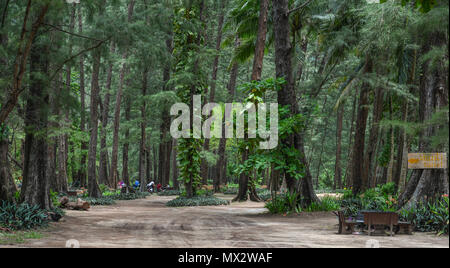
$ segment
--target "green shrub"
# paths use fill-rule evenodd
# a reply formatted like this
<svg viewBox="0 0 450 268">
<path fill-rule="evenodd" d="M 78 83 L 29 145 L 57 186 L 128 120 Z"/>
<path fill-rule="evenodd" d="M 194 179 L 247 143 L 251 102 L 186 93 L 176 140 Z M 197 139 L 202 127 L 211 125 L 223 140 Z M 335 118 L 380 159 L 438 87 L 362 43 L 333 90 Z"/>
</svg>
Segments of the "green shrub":
<svg viewBox="0 0 450 268">
<path fill-rule="evenodd" d="M 178 190 L 168 190 L 160 192 L 157 194 L 160 196 L 177 196 L 181 194 L 182 193 Z"/>
<path fill-rule="evenodd" d="M 415 230 L 421 232 L 435 232 L 440 235 L 445 234 L 449 234 L 449 200 L 448 196 L 443 196 L 437 200 L 433 202 L 424 202 L 418 203 L 412 206 L 408 209 L 404 209 L 400 212 L 402 220 L 411 222 L 415 226 Z"/>
<path fill-rule="evenodd" d="M 336 198 L 330 197 L 327 196 L 322 199 L 321 202 L 314 202 L 307 207 L 304 211 L 309 212 L 321 212 L 336 211 L 340 209 L 340 203 Z"/>
<path fill-rule="evenodd" d="M 47 227 L 49 220 L 46 210 L 39 209 L 39 206 L 31 206 L 25 203 L 19 204 L 11 203 L 3 201 L 0 207 L 0 226 L 2 226 L 12 230 L 27 230 L 42 227 Z"/>
<path fill-rule="evenodd" d="M 201 196 L 210 197 L 214 195 L 214 191 L 210 190 L 202 189 L 198 189 L 200 190 L 197 190 L 196 194 L 197 196 Z"/>
<path fill-rule="evenodd" d="M 290 210 L 287 205 L 284 198 L 277 196 L 270 201 L 265 204 L 265 208 L 267 208 L 271 214 L 282 214 L 290 212 Z"/>
<path fill-rule="evenodd" d="M 57 209 L 61 205 L 59 201 L 59 196 L 58 192 L 53 192 L 51 189 L 50 191 L 50 198 L 52 202 L 54 208 L 55 206 Z"/>
<path fill-rule="evenodd" d="M 359 211 L 363 209 L 363 205 L 361 199 L 359 198 L 347 198 L 349 199 L 345 199 L 341 200 L 341 211 L 342 209 L 346 217 L 355 217 L 357 216 Z"/>
<path fill-rule="evenodd" d="M 138 192 L 134 193 L 123 193 L 115 195 L 112 195 L 109 197 L 115 200 L 131 200 L 142 199 L 146 198 L 149 194 L 148 192 Z"/>
<path fill-rule="evenodd" d="M 229 205 L 230 203 L 229 201 L 217 198 L 218 197 L 210 196 L 198 196 L 191 198 L 181 197 L 181 196 L 177 198 L 168 202 L 167 202 L 166 206 L 171 207 L 183 207 L 204 206 L 214 206 Z"/>
<path fill-rule="evenodd" d="M 110 197 L 90 198 L 92 197 L 83 197 L 82 200 L 87 202 L 92 206 L 103 206 L 114 205 L 116 202 Z M 69 201 L 72 202 L 77 202 L 78 198 L 76 197 L 69 197 Z"/>
<path fill-rule="evenodd" d="M 111 191 L 107 190 L 108 191 L 104 191 L 102 194 L 103 197 L 109 197 L 117 195 L 120 195 L 121 194 L 121 190 Z"/>
<path fill-rule="evenodd" d="M 234 187 L 224 187 L 222 190 L 223 193 L 227 195 L 237 195 L 239 190 L 238 188 Z"/>
<path fill-rule="evenodd" d="M 270 191 L 268 190 L 264 190 L 266 191 L 263 191 L 259 193 L 258 192 L 258 196 L 259 196 L 261 200 L 265 201 L 269 201 L 272 197 L 272 195 Z"/>
<path fill-rule="evenodd" d="M 101 184 L 100 183 L 99 188 L 102 193 L 108 192 L 106 191 L 109 191 L 109 187 L 103 184 Z"/>
</svg>

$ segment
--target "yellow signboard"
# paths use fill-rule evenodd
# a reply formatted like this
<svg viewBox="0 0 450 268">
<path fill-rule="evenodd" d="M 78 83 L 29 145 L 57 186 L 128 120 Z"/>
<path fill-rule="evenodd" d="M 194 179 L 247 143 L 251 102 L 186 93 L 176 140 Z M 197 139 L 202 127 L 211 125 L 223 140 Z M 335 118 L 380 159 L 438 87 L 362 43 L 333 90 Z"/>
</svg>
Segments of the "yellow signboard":
<svg viewBox="0 0 450 268">
<path fill-rule="evenodd" d="M 410 153 L 412 154 L 408 154 L 408 168 L 411 169 L 446 169 L 447 167 L 447 154 L 443 153 Z"/>
</svg>

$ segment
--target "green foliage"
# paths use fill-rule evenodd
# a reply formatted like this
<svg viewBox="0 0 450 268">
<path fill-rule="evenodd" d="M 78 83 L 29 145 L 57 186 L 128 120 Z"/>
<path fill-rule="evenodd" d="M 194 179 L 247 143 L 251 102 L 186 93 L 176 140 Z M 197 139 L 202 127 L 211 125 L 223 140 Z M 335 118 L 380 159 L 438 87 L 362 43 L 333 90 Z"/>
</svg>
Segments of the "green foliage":
<svg viewBox="0 0 450 268">
<path fill-rule="evenodd" d="M 93 198 L 89 197 L 83 197 L 82 200 L 87 202 L 92 206 L 105 206 L 114 205 L 116 202 L 110 197 Z M 76 197 L 69 197 L 69 201 L 72 202 L 77 202 L 78 198 Z"/>
<path fill-rule="evenodd" d="M 222 192 L 225 194 L 230 195 L 234 195 L 238 194 L 239 189 L 238 186 L 233 186 L 227 185 L 226 187 L 222 187 Z"/>
<path fill-rule="evenodd" d="M 10 203 L 3 201 L 0 207 L 0 226 L 2 226 L 12 230 L 28 230 L 41 227 L 46 227 L 49 221 L 47 211 L 40 209 L 39 206 L 31 206 L 25 203 L 20 204 Z"/>
<path fill-rule="evenodd" d="M 293 212 L 298 211 L 298 195 L 295 193 L 284 193 L 286 194 L 278 195 L 274 196 L 271 200 L 266 203 L 265 206 L 269 211 L 270 213 L 275 214 L 288 214 Z"/>
<path fill-rule="evenodd" d="M 272 193 L 268 190 L 264 190 L 262 191 L 257 191 L 258 195 L 259 198 L 263 201 L 269 201 L 272 197 Z"/>
<path fill-rule="evenodd" d="M 192 184 L 193 194 L 196 195 L 197 190 L 201 184 L 200 168 L 201 164 L 201 160 L 200 149 L 202 145 L 202 141 L 195 139 L 179 139 L 177 149 L 178 152 L 177 159 L 179 166 L 179 180 L 185 184 Z"/>
<path fill-rule="evenodd" d="M 124 193 L 113 195 L 110 196 L 111 199 L 116 200 L 133 200 L 140 199 L 144 199 L 150 194 L 147 192 L 137 192 L 135 193 Z"/>
<path fill-rule="evenodd" d="M 415 7 L 419 9 L 420 11 L 421 12 L 426 13 L 430 11 L 436 4 L 436 0 L 415 0 L 414 3 L 415 3 Z M 410 2 L 412 1 L 410 0 L 401 0 L 401 4 L 404 6 Z M 380 0 L 380 3 L 384 3 L 388 1 L 386 0 Z"/>
<path fill-rule="evenodd" d="M 9 135 L 9 131 L 10 131 L 8 127 L 4 124 L 0 124 L 0 142 L 1 140 L 5 140 L 7 139 Z M 1 104 L 0 107 L 1 109 Z"/>
<path fill-rule="evenodd" d="M 182 193 L 178 190 L 168 190 L 160 192 L 159 191 L 158 196 L 177 196 L 181 194 Z"/>
<path fill-rule="evenodd" d="M 58 192 L 53 192 L 55 191 L 50 190 L 50 200 L 52 201 L 53 207 L 57 208 L 60 207 L 59 196 Z"/>
<path fill-rule="evenodd" d="M 101 184 L 100 183 L 99 188 L 102 194 L 103 193 L 104 193 L 108 191 L 109 189 L 109 187 L 107 185 Z"/>
<path fill-rule="evenodd" d="M 229 201 L 217 198 L 218 197 L 210 196 L 198 196 L 191 198 L 183 197 L 179 197 L 173 200 L 169 201 L 166 205 L 166 206 L 171 207 L 183 207 L 204 206 L 216 206 L 229 205 L 230 203 Z"/>
<path fill-rule="evenodd" d="M 397 196 L 395 187 L 395 183 L 389 183 L 382 185 L 366 190 L 366 192 L 358 196 L 354 196 L 351 190 L 346 190 L 342 198 L 341 206 L 344 211 L 346 216 L 351 216 L 355 217 L 360 210 L 373 210 L 391 212 L 395 212 L 397 209 Z"/>
<path fill-rule="evenodd" d="M 445 234 L 449 235 L 449 197 L 445 195 L 433 202 L 422 202 L 415 204 L 414 203 L 411 207 L 400 210 L 402 220 L 409 221 L 415 226 L 415 230 L 422 232 L 435 232 L 440 235 Z"/>
<path fill-rule="evenodd" d="M 288 203 L 285 197 L 283 196 L 275 196 L 274 198 L 265 204 L 265 208 L 267 208 L 271 214 L 286 214 L 292 212 L 292 209 L 290 208 Z"/>
<path fill-rule="evenodd" d="M 93 198 L 85 196 L 82 197 L 82 200 L 90 203 L 91 206 L 105 206 L 112 205 L 116 204 L 116 201 L 121 200 L 131 200 L 144 199 L 150 194 L 146 192 L 126 193 L 121 193 L 119 189 L 118 191 L 114 192 L 106 191 L 104 192 L 102 197 L 98 198 Z M 70 202 L 76 202 L 78 198 L 79 197 L 69 197 Z"/>
<path fill-rule="evenodd" d="M 14 231 L 16 232 L 8 233 L 0 232 L 0 245 L 12 245 L 25 243 L 27 239 L 39 239 L 43 237 L 44 236 L 40 233 L 35 231 Z"/>
<path fill-rule="evenodd" d="M 116 196 L 121 194 L 121 190 L 112 191 L 108 190 L 104 191 L 103 190 L 102 195 L 103 197 L 107 197 Z M 101 187 L 100 189 L 102 189 Z"/>
<path fill-rule="evenodd" d="M 341 205 L 339 201 L 335 198 L 327 196 L 327 197 L 322 198 L 320 202 L 314 202 L 312 203 L 305 209 L 302 211 L 309 212 L 321 212 L 336 211 L 340 209 Z"/>
</svg>

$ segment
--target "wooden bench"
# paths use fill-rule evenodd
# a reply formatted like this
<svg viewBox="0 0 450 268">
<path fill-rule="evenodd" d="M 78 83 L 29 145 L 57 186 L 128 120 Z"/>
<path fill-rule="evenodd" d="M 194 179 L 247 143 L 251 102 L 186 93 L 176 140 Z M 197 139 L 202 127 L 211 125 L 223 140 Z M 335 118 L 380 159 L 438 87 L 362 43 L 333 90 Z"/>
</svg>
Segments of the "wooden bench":
<svg viewBox="0 0 450 268">
<path fill-rule="evenodd" d="M 355 229 L 355 225 L 360 224 L 356 221 L 349 221 L 345 219 L 345 216 L 343 212 L 342 211 L 334 212 L 334 214 L 338 217 L 339 221 L 339 229 L 338 233 L 341 234 L 350 234 L 354 233 Z"/>
<path fill-rule="evenodd" d="M 361 212 L 364 216 L 364 222 L 367 226 L 368 228 L 368 232 L 369 236 L 371 236 L 373 232 L 372 230 L 372 226 L 380 225 L 383 226 L 389 226 L 390 230 L 390 235 L 394 237 L 394 226 L 398 226 L 399 224 L 399 216 L 397 213 L 393 212 L 389 212 L 367 211 L 361 211 Z"/>
</svg>

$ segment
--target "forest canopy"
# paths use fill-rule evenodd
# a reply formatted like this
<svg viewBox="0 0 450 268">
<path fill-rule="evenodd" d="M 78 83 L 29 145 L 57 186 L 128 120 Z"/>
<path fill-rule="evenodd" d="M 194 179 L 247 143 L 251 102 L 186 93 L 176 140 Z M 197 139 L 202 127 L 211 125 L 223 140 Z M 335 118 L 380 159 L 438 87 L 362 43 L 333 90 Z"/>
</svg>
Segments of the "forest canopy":
<svg viewBox="0 0 450 268">
<path fill-rule="evenodd" d="M 298 196 L 302 207 L 318 201 L 317 191 L 351 189 L 354 196 L 389 183 L 394 185 L 399 207 L 432 197 L 449 193 L 448 169 L 408 169 L 408 153 L 449 153 L 449 147 L 449 53 L 449 3 L 445 0 L 386 0 L 376 1 L 354 0 L 182 0 L 82 0 L 78 1 L 52 0 L 0 0 L 0 200 L 37 205 L 45 209 L 52 209 L 51 193 L 66 193 L 71 189 L 87 188 L 90 198 L 102 197 L 102 186 L 116 189 L 121 181 L 128 187 L 139 181 L 142 192 L 150 181 L 184 191 L 187 198 L 198 196 L 204 184 L 211 184 L 216 192 L 231 184 L 239 185 L 235 201 L 261 201 L 256 189 L 263 184 L 274 192 L 283 189 Z M 279 103 L 279 146 L 270 150 L 259 150 L 259 139 L 193 138 L 173 139 L 170 133 L 172 104 L 181 102 L 192 108 L 195 95 L 200 95 L 204 103 Z"/>
</svg>

